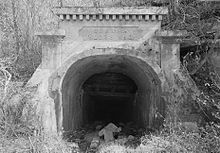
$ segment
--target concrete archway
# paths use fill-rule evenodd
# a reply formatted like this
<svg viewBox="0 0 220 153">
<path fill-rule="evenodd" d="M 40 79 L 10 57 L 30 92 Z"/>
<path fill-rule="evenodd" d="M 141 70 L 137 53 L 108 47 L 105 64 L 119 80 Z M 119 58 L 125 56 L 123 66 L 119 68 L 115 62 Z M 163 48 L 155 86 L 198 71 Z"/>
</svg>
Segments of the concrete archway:
<svg viewBox="0 0 220 153">
<path fill-rule="evenodd" d="M 102 119 L 106 121 L 110 118 L 97 118 L 97 115 L 102 115 L 101 113 L 97 113 L 98 109 L 91 109 L 92 105 L 96 107 L 102 103 L 107 103 L 102 105 L 103 106 L 107 105 L 109 109 L 110 114 L 114 114 L 115 108 L 119 107 L 117 113 L 122 120 L 116 120 L 114 115 L 110 116 L 111 122 L 134 121 L 139 127 L 154 126 L 155 112 L 158 112 L 162 115 L 164 115 L 164 105 L 161 101 L 161 84 L 159 76 L 159 66 L 152 63 L 150 58 L 143 54 L 135 51 L 120 49 L 109 49 L 107 52 L 106 49 L 101 49 L 95 50 L 96 49 L 86 51 L 74 56 L 68 61 L 66 63 L 66 72 L 63 68 L 59 70 L 65 72 L 62 78 L 61 77 L 59 102 L 62 106 L 62 110 L 56 108 L 58 128 L 63 128 L 64 131 L 68 131 L 75 130 L 88 122 Z M 88 94 L 85 88 L 89 81 L 92 85 L 97 84 L 98 88 L 93 90 L 92 92 L 96 91 L 95 95 L 92 96 Z M 111 91 L 122 84 L 124 85 L 122 91 Z M 111 81 L 116 83 L 111 88 L 108 83 Z M 132 114 L 126 117 L 128 118 L 119 115 L 120 114 Z M 103 86 L 107 88 L 105 91 L 101 89 Z M 130 87 L 130 91 L 123 90 Z M 106 74 L 112 76 L 114 77 L 106 77 Z M 99 79 L 104 78 L 100 84 Z M 119 103 L 113 107 L 114 103 L 113 102 Z M 105 108 L 100 108 L 103 113 Z M 92 117 L 94 119 L 88 119 L 88 116 Z M 118 82 L 113 79 L 120 80 Z"/>
</svg>

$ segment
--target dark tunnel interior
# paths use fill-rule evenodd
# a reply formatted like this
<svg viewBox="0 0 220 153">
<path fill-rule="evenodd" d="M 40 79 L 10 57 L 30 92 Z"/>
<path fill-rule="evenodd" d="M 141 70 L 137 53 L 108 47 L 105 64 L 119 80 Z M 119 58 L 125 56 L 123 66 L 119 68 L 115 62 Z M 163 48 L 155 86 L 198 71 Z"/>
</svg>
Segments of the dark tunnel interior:
<svg viewBox="0 0 220 153">
<path fill-rule="evenodd" d="M 96 56 L 82 59 L 73 64 L 66 73 L 62 83 L 62 87 L 61 91 L 62 101 L 55 103 L 57 104 L 56 109 L 57 119 L 59 128 L 67 131 L 76 130 L 80 128 L 91 124 L 97 121 L 101 121 L 104 125 L 110 122 L 117 124 L 118 123 L 127 123 L 132 122 L 137 126 L 142 128 L 153 125 L 153 117 L 154 110 L 157 104 L 160 104 L 160 82 L 157 75 L 149 65 L 139 59 L 133 57 L 125 56 L 105 55 L 107 56 Z M 164 108 L 160 108 L 161 112 Z"/>
<path fill-rule="evenodd" d="M 133 107 L 135 100 L 135 96 L 137 89 L 137 87 L 133 80 L 126 76 L 122 74 L 118 73 L 112 73 L 108 72 L 106 73 L 96 74 L 92 76 L 84 83 L 83 87 L 84 91 L 83 99 L 84 113 L 83 111 L 84 120 L 88 123 L 92 123 L 96 121 L 101 121 L 105 123 L 113 122 L 118 123 L 123 122 L 121 123 L 131 122 L 134 116 L 134 112 Z"/>
</svg>

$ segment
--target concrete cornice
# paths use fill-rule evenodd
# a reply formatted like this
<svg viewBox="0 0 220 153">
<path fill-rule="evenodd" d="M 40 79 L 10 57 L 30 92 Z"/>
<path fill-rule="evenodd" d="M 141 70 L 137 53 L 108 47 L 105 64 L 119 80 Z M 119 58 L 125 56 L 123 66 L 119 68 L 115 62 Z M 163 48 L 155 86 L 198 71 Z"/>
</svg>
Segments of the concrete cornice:
<svg viewBox="0 0 220 153">
<path fill-rule="evenodd" d="M 92 19 L 93 20 L 126 20 L 153 20 L 162 20 L 162 16 L 168 13 L 168 8 L 164 7 L 113 7 L 107 8 L 101 7 L 97 8 L 93 7 L 56 7 L 51 10 L 62 20 L 88 20 Z"/>
<path fill-rule="evenodd" d="M 185 41 L 185 37 L 188 36 L 188 35 L 187 31 L 183 31 L 185 30 L 181 31 L 182 30 L 171 31 L 163 30 L 165 31 L 157 31 L 155 34 L 155 38 L 156 38 L 160 41 L 165 44 L 179 44 L 184 42 Z"/>
</svg>

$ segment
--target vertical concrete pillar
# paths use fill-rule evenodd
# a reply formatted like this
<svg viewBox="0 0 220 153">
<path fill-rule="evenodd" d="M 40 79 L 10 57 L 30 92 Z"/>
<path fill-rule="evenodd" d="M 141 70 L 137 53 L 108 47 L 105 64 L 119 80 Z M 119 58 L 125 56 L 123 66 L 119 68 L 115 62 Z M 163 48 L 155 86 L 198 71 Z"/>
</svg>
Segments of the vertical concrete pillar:
<svg viewBox="0 0 220 153">
<path fill-rule="evenodd" d="M 44 32 L 40 32 L 36 34 L 36 35 L 40 37 L 42 44 L 42 62 L 40 66 L 32 78 L 33 82 L 35 82 L 35 80 L 40 80 L 39 86 L 38 88 L 37 95 L 40 101 L 39 103 L 39 107 L 41 111 L 43 127 L 45 132 L 49 134 L 57 134 L 57 121 L 55 108 L 59 105 L 59 100 L 58 102 L 59 97 L 58 92 L 53 94 L 53 95 L 47 91 L 50 91 L 49 86 L 49 79 L 57 68 L 61 66 L 62 62 L 61 60 L 62 52 L 62 39 L 63 39 L 65 35 L 64 31 L 60 30 L 56 30 L 58 31 Z M 58 82 L 53 82 L 53 88 L 57 88 L 54 86 L 58 86 Z M 43 76 L 40 79 L 39 76 Z"/>
<path fill-rule="evenodd" d="M 157 108 L 164 107 L 165 107 L 165 101 L 163 100 L 169 100 L 169 96 L 171 95 L 167 94 L 167 91 L 169 94 L 170 90 L 170 86 L 172 88 L 177 86 L 176 83 L 176 77 L 175 79 L 176 74 L 180 68 L 181 64 L 180 59 L 180 45 L 181 41 L 184 37 L 186 34 L 185 32 L 181 31 L 158 31 L 156 34 L 156 38 L 160 43 L 160 56 L 161 58 L 160 65 L 163 72 L 163 75 L 166 77 L 163 84 L 162 85 L 162 93 L 165 93 L 162 96 L 159 104 L 157 104 Z M 154 124 L 157 124 L 157 122 L 164 119 L 160 114 L 156 114 Z M 161 111 L 160 113 L 165 115 L 165 112 Z M 171 115 L 171 116 L 174 115 L 173 117 L 176 115 L 172 114 Z"/>
<path fill-rule="evenodd" d="M 184 34 L 186 34 L 181 31 L 164 31 L 156 33 L 156 36 L 160 42 L 160 50 L 161 62 L 161 66 L 162 70 L 167 74 L 165 75 L 169 78 L 172 78 L 172 72 L 179 69 L 180 67 L 180 44 L 181 40 L 184 36 Z"/>
<path fill-rule="evenodd" d="M 180 60 L 179 56 L 180 44 L 172 43 L 166 44 L 168 43 L 161 43 L 161 65 L 162 71 L 163 69 L 166 74 L 166 76 L 170 78 L 171 76 L 172 78 L 172 71 L 178 70 L 180 67 Z"/>
</svg>

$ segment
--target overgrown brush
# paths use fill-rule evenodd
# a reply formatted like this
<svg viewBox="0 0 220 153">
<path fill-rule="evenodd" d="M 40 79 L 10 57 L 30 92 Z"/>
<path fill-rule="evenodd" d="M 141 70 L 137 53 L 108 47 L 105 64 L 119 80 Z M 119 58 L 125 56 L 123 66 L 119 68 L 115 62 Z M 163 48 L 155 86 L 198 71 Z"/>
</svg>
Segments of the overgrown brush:
<svg viewBox="0 0 220 153">
<path fill-rule="evenodd" d="M 11 136 L 25 135 L 29 135 L 35 127 L 38 127 L 37 122 L 36 108 L 36 104 L 30 102 L 32 91 L 30 91 L 35 89 L 26 89 L 22 87 L 21 88 L 21 83 L 10 83 L 7 88 L 6 94 L 2 100 L 1 101 L 0 114 L 1 112 L 0 124 L 0 128 L 4 135 Z"/>
<path fill-rule="evenodd" d="M 141 145 L 136 148 L 132 148 L 126 147 L 125 146 L 114 143 L 112 143 L 108 145 L 101 146 L 99 149 L 99 153 L 154 153 L 219 153 L 220 151 L 220 132 L 219 134 L 220 128 L 216 125 L 208 125 L 204 128 L 202 128 L 197 132 L 189 132 L 184 129 L 180 126 L 176 127 L 172 126 L 173 127 L 165 127 L 160 133 L 156 134 L 147 135 L 143 137 L 142 136 L 142 140 Z"/>
<path fill-rule="evenodd" d="M 56 135 L 48 135 L 44 134 L 41 124 L 41 119 L 37 112 L 37 105 L 38 101 L 32 100 L 36 89 L 34 88 L 24 88 L 22 83 L 14 83 L 10 81 L 8 84 L 4 84 L 1 89 L 1 95 L 2 97 L 0 105 L 0 153 L 70 153 L 71 149 L 65 141 L 60 137 Z"/>
<path fill-rule="evenodd" d="M 5 136 L 2 134 L 0 134 L 0 153 L 71 153 L 72 149 L 67 142 L 63 141 L 61 137 L 55 136 L 46 136 L 42 134 L 43 135 L 35 136 L 35 135 L 24 137 L 26 136 L 10 137 Z"/>
</svg>

